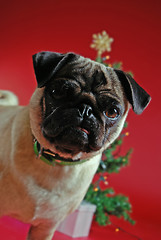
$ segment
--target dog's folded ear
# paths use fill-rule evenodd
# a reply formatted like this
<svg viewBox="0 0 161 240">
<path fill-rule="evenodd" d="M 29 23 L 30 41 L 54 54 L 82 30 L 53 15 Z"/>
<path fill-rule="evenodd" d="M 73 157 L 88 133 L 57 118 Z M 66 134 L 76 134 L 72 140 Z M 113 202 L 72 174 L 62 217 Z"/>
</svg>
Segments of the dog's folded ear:
<svg viewBox="0 0 161 240">
<path fill-rule="evenodd" d="M 49 81 L 50 81 L 57 72 L 58 71 L 69 61 L 75 57 L 76 55 L 73 53 L 62 54 L 54 52 L 44 51 L 45 52 L 40 52 L 34 55 L 33 56 L 33 61 L 34 69 L 38 85 L 39 88 L 43 87 Z"/>
<path fill-rule="evenodd" d="M 135 80 L 132 78 L 130 74 L 124 73 L 124 72 L 120 70 L 114 69 L 114 70 L 124 89 L 126 96 L 128 100 L 132 106 L 133 109 L 136 114 L 141 114 L 147 106 L 151 99 L 150 95 L 141 87 L 137 84 Z"/>
</svg>

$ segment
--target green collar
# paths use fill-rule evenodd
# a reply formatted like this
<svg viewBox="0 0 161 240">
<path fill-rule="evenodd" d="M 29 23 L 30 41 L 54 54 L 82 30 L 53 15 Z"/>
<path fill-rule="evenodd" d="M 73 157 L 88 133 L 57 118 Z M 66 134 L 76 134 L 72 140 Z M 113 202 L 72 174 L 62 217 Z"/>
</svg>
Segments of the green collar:
<svg viewBox="0 0 161 240">
<path fill-rule="evenodd" d="M 37 142 L 39 141 L 35 140 L 34 147 L 34 151 L 37 157 L 46 163 L 53 166 L 56 164 L 63 165 L 75 165 L 83 163 L 87 161 L 88 161 L 88 159 L 84 160 L 77 160 L 73 161 L 72 159 L 66 159 L 62 158 L 57 154 L 52 153 L 50 150 L 46 150 L 43 148 L 41 148 L 41 145 Z"/>
</svg>

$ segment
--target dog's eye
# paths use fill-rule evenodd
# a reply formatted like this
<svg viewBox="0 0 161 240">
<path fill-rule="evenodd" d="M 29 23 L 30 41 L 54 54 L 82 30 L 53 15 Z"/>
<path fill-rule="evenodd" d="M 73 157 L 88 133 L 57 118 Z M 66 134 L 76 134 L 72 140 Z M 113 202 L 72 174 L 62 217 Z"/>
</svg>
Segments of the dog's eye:
<svg viewBox="0 0 161 240">
<path fill-rule="evenodd" d="M 51 91 L 52 97 L 56 98 L 54 99 L 59 99 L 65 97 L 66 96 L 68 91 L 68 87 L 64 85 L 62 86 L 57 86 Z"/>
<path fill-rule="evenodd" d="M 113 120 L 118 118 L 119 116 L 119 111 L 116 107 L 112 107 L 108 109 L 109 110 L 105 112 L 105 115 L 109 118 Z"/>
<path fill-rule="evenodd" d="M 72 99 L 78 94 L 81 92 L 81 89 L 79 84 L 75 82 L 69 80 L 67 81 L 59 81 L 61 82 L 57 81 L 53 86 L 53 89 L 51 91 L 51 95 L 53 98 L 58 100 L 61 99 L 67 98 L 68 100 Z"/>
<path fill-rule="evenodd" d="M 64 96 L 65 94 L 66 93 L 60 90 L 54 89 L 52 91 L 52 96 L 57 99 L 58 99 Z"/>
</svg>

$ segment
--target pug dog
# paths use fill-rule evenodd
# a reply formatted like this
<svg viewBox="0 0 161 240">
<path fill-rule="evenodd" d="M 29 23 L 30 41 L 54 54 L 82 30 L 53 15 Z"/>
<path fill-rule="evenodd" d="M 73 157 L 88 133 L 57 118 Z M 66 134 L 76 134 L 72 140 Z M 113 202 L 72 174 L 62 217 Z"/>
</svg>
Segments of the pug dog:
<svg viewBox="0 0 161 240">
<path fill-rule="evenodd" d="M 28 106 L 0 106 L 0 113 L 0 216 L 7 215 L 11 216 L 31 225 L 27 238 L 29 240 L 51 240 L 58 225 L 66 216 L 76 209 L 84 197 L 96 171 L 100 162 L 102 153 L 119 135 L 122 129 L 129 110 L 131 106 L 136 114 L 141 114 L 148 104 L 150 100 L 149 94 L 139 86 L 131 76 L 122 71 L 111 68 L 74 53 L 63 54 L 51 52 L 41 52 L 33 55 L 33 64 L 38 86 L 35 91 Z"/>
</svg>

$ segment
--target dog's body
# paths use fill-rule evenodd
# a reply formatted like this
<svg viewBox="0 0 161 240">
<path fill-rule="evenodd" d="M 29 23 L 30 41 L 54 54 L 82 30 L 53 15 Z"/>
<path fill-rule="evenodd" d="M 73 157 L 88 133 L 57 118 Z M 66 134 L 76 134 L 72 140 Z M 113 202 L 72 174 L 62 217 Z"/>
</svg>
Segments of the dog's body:
<svg viewBox="0 0 161 240">
<path fill-rule="evenodd" d="M 2 122 L 6 123 L 0 129 L 4 137 L 0 139 L 0 144 L 6 143 L 1 151 L 1 162 L 0 169 L 1 173 L 0 178 L 0 187 L 1 191 L 0 202 L 0 215 L 10 215 L 22 221 L 36 225 L 47 224 L 57 226 L 55 224 L 60 222 L 64 217 L 75 209 L 81 201 L 85 194 L 99 163 L 100 155 L 93 158 L 85 163 L 72 166 L 61 166 L 56 163 L 54 167 L 46 164 L 44 162 L 37 158 L 33 150 L 33 138 L 31 133 L 29 117 L 28 107 L 16 107 L 12 108 L 8 107 L 8 111 L 4 111 L 3 115 L 3 107 L 0 112 L 5 118 Z M 36 239 L 46 239 L 43 235 L 33 238 Z M 7 114 L 9 124 L 7 123 L 5 114 Z M 9 159 L 10 160 L 6 163 L 5 159 Z M 20 126 L 25 126 L 21 130 Z M 17 146 L 21 146 L 18 150 Z"/>
<path fill-rule="evenodd" d="M 121 71 L 114 70 L 92 61 L 71 53 L 65 55 L 46 52 L 34 55 L 34 67 L 38 83 L 38 87 L 32 97 L 29 106 L 22 107 L 20 106 L 0 106 L 0 132 L 1 134 L 0 143 L 0 215 L 10 215 L 24 222 L 31 224 L 28 240 L 51 240 L 57 225 L 70 213 L 75 210 L 82 200 L 90 184 L 99 164 L 102 152 L 117 138 L 121 131 L 131 105 L 136 113 L 141 113 L 147 105 L 150 99 L 148 94 Z M 49 154 L 56 154 L 63 163 L 55 162 L 53 166 L 46 163 L 36 156 L 33 146 L 35 139 L 41 144 L 40 150 L 47 149 Z"/>
</svg>

